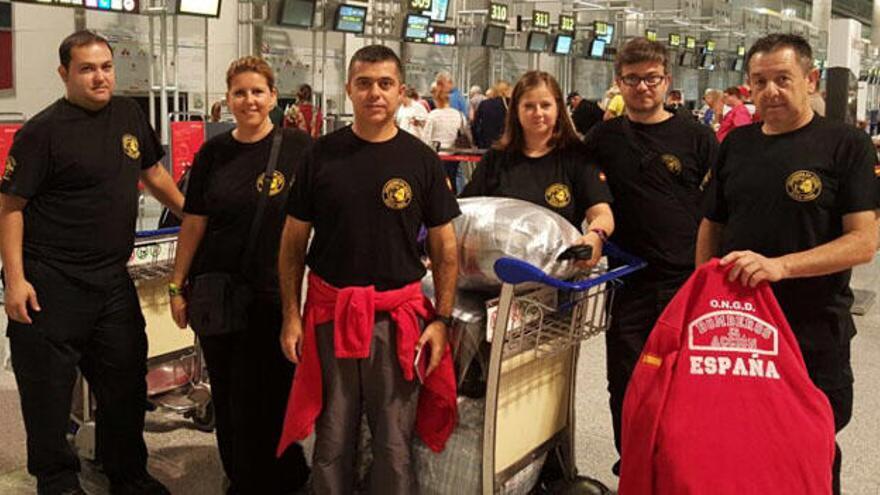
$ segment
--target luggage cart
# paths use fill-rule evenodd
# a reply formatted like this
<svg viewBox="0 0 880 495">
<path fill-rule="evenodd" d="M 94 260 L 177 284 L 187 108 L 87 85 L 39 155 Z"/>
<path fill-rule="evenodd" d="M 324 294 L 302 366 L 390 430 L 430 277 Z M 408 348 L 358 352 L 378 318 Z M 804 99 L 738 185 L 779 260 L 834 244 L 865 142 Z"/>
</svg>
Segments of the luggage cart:
<svg viewBox="0 0 880 495">
<path fill-rule="evenodd" d="M 199 429 L 212 432 L 214 425 L 214 411 L 201 350 L 192 331 L 179 329 L 170 316 L 167 289 L 167 285 L 173 269 L 177 239 L 178 228 L 136 232 L 135 246 L 128 264 L 128 270 L 135 284 L 145 320 L 148 343 L 147 368 L 147 400 L 149 405 L 178 413 L 192 420 Z M 81 457 L 92 460 L 96 459 L 94 414 L 95 406 L 86 381 L 80 377 L 71 417 L 74 431 L 74 444 Z"/>
<path fill-rule="evenodd" d="M 570 281 L 557 280 L 524 261 L 503 257 L 494 264 L 496 273 L 503 282 L 499 299 L 488 301 L 487 338 L 491 343 L 483 432 L 482 473 L 482 494 L 487 495 L 498 493 L 505 482 L 543 454 L 558 449 L 567 481 L 574 481 L 577 474 L 574 456 L 576 368 L 579 344 L 605 331 L 611 321 L 606 310 L 622 277 L 644 267 L 646 263 L 621 251 L 607 242 L 604 253 L 624 262 L 622 266 L 607 270 L 607 259 L 593 272 Z"/>
</svg>

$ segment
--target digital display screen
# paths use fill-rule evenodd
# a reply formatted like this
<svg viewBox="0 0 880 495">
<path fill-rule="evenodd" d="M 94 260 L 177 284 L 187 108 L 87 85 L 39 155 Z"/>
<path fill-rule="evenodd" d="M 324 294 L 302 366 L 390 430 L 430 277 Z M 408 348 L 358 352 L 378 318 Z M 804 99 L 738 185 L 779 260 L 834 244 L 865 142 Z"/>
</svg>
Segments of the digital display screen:
<svg viewBox="0 0 880 495">
<path fill-rule="evenodd" d="M 403 36 L 405 41 L 424 41 L 428 36 L 428 29 L 430 21 L 430 18 L 426 16 L 414 14 L 408 14 L 405 19 L 404 34 Z"/>
<path fill-rule="evenodd" d="M 508 6 L 504 4 L 490 2 L 489 7 L 489 20 L 492 22 L 506 23 L 508 19 Z"/>
<path fill-rule="evenodd" d="M 12 0 L 17 2 L 53 6 L 86 8 L 85 9 L 109 12 L 126 13 L 139 13 L 139 0 L 103 0 L 100 1 L 96 0 Z M 219 0 L 217 0 L 218 5 L 219 10 Z"/>
<path fill-rule="evenodd" d="M 737 55 L 741 57 L 745 55 L 746 51 L 745 50 L 745 46 L 741 45 L 737 47 Z"/>
<path fill-rule="evenodd" d="M 668 44 L 672 47 L 679 47 L 681 44 L 681 38 L 680 34 L 675 33 L 671 33 L 670 35 L 669 33 Z"/>
<path fill-rule="evenodd" d="M 342 4 L 338 6 L 335 17 L 334 30 L 342 32 L 354 33 L 359 34 L 364 32 L 367 9 L 366 7 Z"/>
<path fill-rule="evenodd" d="M 743 70 L 744 60 L 745 59 L 739 58 L 734 61 L 734 63 L 732 69 L 733 71 L 737 71 L 741 72 Z"/>
<path fill-rule="evenodd" d="M 432 0 L 409 0 L 409 10 L 420 12 L 422 11 L 431 10 L 432 6 Z"/>
<path fill-rule="evenodd" d="M 558 30 L 565 32 L 575 32 L 575 20 L 574 16 L 561 14 L 559 17 L 559 25 Z"/>
<path fill-rule="evenodd" d="M 592 42 L 590 48 L 590 57 L 597 58 L 601 58 L 604 56 L 605 46 L 606 44 L 604 40 L 599 38 L 595 38 Z"/>
<path fill-rule="evenodd" d="M 487 47 L 498 48 L 503 47 L 506 30 L 504 27 L 488 25 L 485 29 L 483 35 L 482 45 Z"/>
<path fill-rule="evenodd" d="M 649 40 L 650 41 L 656 41 L 657 39 L 657 32 L 654 30 L 645 30 L 645 38 Z"/>
<path fill-rule="evenodd" d="M 315 0 L 284 0 L 281 6 L 278 23 L 281 25 L 308 29 L 312 27 L 313 23 L 315 4 Z"/>
<path fill-rule="evenodd" d="M 449 4 L 449 0 L 433 0 L 431 7 L 432 8 L 422 11 L 422 14 L 429 16 L 432 21 L 439 22 L 446 22 L 447 18 L 447 13 Z"/>
<path fill-rule="evenodd" d="M 428 30 L 428 37 L 424 40 L 428 43 L 441 46 L 455 46 L 457 39 L 457 33 L 455 28 L 429 25 Z"/>
<path fill-rule="evenodd" d="M 573 36 L 560 34 L 556 38 L 553 50 L 553 53 L 560 55 L 567 55 L 570 53 L 573 39 Z"/>
<path fill-rule="evenodd" d="M 191 15 L 209 17 L 219 17 L 220 13 L 220 0 L 179 0 L 177 12 L 180 15 Z M 110 3 L 110 0 L 98 0 L 99 10 L 101 7 L 102 3 Z"/>
<path fill-rule="evenodd" d="M 527 51 L 534 52 L 542 52 L 547 50 L 548 37 L 547 33 L 539 32 L 530 32 L 528 37 L 527 46 Z"/>
<path fill-rule="evenodd" d="M 545 11 L 534 10 L 532 16 L 532 28 L 550 28 L 550 13 Z"/>
<path fill-rule="evenodd" d="M 613 39 L 614 31 L 615 28 L 613 24 L 607 23 L 601 23 L 605 25 L 604 33 L 597 34 L 596 38 L 601 38 L 605 43 L 607 45 L 611 44 Z"/>
<path fill-rule="evenodd" d="M 689 51 L 682 53 L 680 63 L 681 66 L 692 67 L 694 62 L 694 53 Z"/>
<path fill-rule="evenodd" d="M 715 41 L 711 40 L 707 40 L 705 46 L 705 51 L 708 53 L 712 53 L 715 51 L 716 45 Z"/>
<path fill-rule="evenodd" d="M 715 57 L 712 53 L 703 55 L 701 60 L 701 64 L 700 64 L 702 68 L 710 70 L 714 70 L 715 61 Z"/>
<path fill-rule="evenodd" d="M 694 49 L 696 46 L 696 40 L 694 37 L 690 36 L 686 36 L 685 41 L 686 39 L 686 48 L 690 49 Z"/>
</svg>

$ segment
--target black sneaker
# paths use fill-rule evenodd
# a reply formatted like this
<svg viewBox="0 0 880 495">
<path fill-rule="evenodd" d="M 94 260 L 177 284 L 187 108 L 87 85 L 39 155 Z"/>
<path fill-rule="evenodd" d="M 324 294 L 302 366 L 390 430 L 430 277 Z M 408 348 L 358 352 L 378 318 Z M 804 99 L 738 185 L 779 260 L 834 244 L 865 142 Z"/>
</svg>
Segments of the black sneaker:
<svg viewBox="0 0 880 495">
<path fill-rule="evenodd" d="M 171 493 L 163 484 L 147 473 L 144 473 L 139 476 L 120 483 L 111 484 L 111 495 L 171 495 Z"/>
</svg>

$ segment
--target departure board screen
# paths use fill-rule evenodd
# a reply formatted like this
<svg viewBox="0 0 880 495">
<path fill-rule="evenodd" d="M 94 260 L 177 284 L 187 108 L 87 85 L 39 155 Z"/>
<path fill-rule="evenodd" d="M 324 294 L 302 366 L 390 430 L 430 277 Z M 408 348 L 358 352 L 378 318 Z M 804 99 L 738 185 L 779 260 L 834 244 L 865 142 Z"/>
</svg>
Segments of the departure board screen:
<svg viewBox="0 0 880 495">
<path fill-rule="evenodd" d="M 404 41 L 424 41 L 428 36 L 428 29 L 430 22 L 430 18 L 426 16 L 413 14 L 409 14 L 406 18 L 404 30 Z"/>
<path fill-rule="evenodd" d="M 503 47 L 506 30 L 504 27 L 489 25 L 485 28 L 483 35 L 482 45 L 488 47 L 499 48 Z"/>
<path fill-rule="evenodd" d="M 344 4 L 338 6 L 335 17 L 334 30 L 344 32 L 359 34 L 364 32 L 367 13 L 367 7 Z"/>
<path fill-rule="evenodd" d="M 527 44 L 527 51 L 534 52 L 543 52 L 547 50 L 548 40 L 548 34 L 543 32 L 530 32 L 528 37 Z"/>
<path fill-rule="evenodd" d="M 571 35 L 561 34 L 556 37 L 553 51 L 555 54 L 562 55 L 567 55 L 570 53 L 573 39 Z"/>
<path fill-rule="evenodd" d="M 92 10 L 122 13 L 139 13 L 139 0 L 12 0 L 17 2 L 50 6 L 73 7 L 77 7 Z"/>
<path fill-rule="evenodd" d="M 219 17 L 220 13 L 220 0 L 179 0 L 177 13 L 183 15 L 189 15 L 209 17 Z"/>
<path fill-rule="evenodd" d="M 432 21 L 437 22 L 446 22 L 447 18 L 447 13 L 449 5 L 449 0 L 433 0 L 431 7 L 423 11 L 422 14 L 429 16 Z"/>
</svg>

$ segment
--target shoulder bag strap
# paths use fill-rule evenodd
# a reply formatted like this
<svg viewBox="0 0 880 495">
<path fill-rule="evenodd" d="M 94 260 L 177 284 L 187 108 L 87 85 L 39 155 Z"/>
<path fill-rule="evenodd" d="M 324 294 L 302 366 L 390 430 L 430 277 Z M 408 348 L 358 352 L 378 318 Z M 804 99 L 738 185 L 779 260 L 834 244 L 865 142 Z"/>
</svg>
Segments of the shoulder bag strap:
<svg viewBox="0 0 880 495">
<path fill-rule="evenodd" d="M 264 215 L 275 170 L 277 166 L 283 136 L 283 132 L 281 128 L 276 126 L 274 133 L 269 159 L 265 172 L 263 180 L 263 186 L 260 194 L 252 223 L 249 231 L 247 244 L 242 259 L 242 272 L 246 273 L 245 269 L 255 250 L 260 229 L 264 219 Z"/>
</svg>

